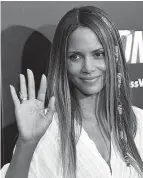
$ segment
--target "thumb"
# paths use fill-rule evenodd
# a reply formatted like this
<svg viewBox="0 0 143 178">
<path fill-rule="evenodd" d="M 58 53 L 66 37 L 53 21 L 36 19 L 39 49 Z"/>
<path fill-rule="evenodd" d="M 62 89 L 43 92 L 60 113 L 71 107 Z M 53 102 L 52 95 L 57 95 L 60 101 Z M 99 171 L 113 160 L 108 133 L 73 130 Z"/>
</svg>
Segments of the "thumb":
<svg viewBox="0 0 143 178">
<path fill-rule="evenodd" d="M 51 121 L 53 116 L 53 115 L 55 111 L 55 98 L 56 97 L 52 96 L 49 101 L 48 108 L 47 108 L 44 110 L 45 116 L 49 118 Z"/>
</svg>

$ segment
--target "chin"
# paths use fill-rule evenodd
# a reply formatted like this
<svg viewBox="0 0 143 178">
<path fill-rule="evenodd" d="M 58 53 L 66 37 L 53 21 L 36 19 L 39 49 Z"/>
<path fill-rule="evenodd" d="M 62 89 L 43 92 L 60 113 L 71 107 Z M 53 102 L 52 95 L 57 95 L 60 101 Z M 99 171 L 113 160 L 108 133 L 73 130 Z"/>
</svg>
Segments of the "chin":
<svg viewBox="0 0 143 178">
<path fill-rule="evenodd" d="M 102 89 L 103 88 L 94 88 L 92 89 L 84 89 L 80 90 L 83 94 L 88 95 L 95 95 L 99 93 Z"/>
<path fill-rule="evenodd" d="M 84 87 L 79 86 L 81 87 L 76 87 L 76 91 L 77 90 L 81 93 L 86 96 L 95 95 L 99 93 L 103 88 L 103 86 L 100 86 L 96 87 L 98 86 L 94 87 L 86 87 L 82 86 Z"/>
</svg>

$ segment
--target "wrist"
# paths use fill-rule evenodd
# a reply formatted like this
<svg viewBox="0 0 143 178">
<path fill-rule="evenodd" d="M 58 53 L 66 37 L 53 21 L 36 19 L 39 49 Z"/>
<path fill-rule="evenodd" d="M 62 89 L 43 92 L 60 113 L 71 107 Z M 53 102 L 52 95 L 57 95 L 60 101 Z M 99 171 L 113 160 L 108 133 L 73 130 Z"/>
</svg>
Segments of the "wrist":
<svg viewBox="0 0 143 178">
<path fill-rule="evenodd" d="M 39 141 L 35 140 L 24 140 L 19 136 L 18 140 L 17 141 L 17 146 L 24 147 L 28 147 L 26 146 L 33 147 L 31 146 L 36 147 L 38 145 Z"/>
</svg>

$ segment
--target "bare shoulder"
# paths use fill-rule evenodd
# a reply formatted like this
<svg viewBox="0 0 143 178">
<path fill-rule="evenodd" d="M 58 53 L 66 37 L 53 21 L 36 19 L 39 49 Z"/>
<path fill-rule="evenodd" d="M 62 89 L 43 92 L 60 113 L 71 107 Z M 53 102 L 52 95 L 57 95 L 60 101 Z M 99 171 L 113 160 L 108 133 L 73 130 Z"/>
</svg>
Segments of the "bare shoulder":
<svg viewBox="0 0 143 178">
<path fill-rule="evenodd" d="M 139 107 L 132 106 L 132 107 L 137 119 L 137 130 L 135 138 L 135 142 L 141 157 L 143 160 L 143 140 L 142 142 L 143 138 L 143 109 L 137 108 Z"/>
<path fill-rule="evenodd" d="M 132 106 L 132 108 L 137 118 L 138 122 L 142 122 L 143 124 L 143 109 L 139 108 L 135 106 Z"/>
<path fill-rule="evenodd" d="M 137 119 L 138 128 L 142 130 L 143 130 L 143 109 L 139 108 L 135 106 L 132 106 L 132 107 Z"/>
<path fill-rule="evenodd" d="M 137 135 L 143 139 L 143 109 L 139 108 L 135 106 L 132 106 L 134 112 L 136 116 L 137 122 L 137 133 L 136 138 L 137 136 Z"/>
</svg>

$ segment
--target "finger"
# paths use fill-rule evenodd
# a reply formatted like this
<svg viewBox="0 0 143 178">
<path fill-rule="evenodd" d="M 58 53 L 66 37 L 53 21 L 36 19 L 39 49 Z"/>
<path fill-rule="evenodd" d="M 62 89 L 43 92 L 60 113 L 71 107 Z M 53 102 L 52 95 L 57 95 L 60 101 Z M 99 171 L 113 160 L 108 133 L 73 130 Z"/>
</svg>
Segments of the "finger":
<svg viewBox="0 0 143 178">
<path fill-rule="evenodd" d="M 10 86 L 10 90 L 12 98 L 13 101 L 16 108 L 20 105 L 20 102 L 16 93 L 15 89 L 11 84 Z"/>
<path fill-rule="evenodd" d="M 28 93 L 29 99 L 35 99 L 35 84 L 33 72 L 29 69 L 27 69 L 28 83 Z"/>
<path fill-rule="evenodd" d="M 45 115 L 49 117 L 49 116 L 52 117 L 53 113 L 54 115 L 55 109 L 55 98 L 56 97 L 52 96 L 49 101 L 48 108 L 45 109 Z"/>
<path fill-rule="evenodd" d="M 21 74 L 20 75 L 20 91 L 22 95 L 23 98 L 27 98 L 27 90 L 25 76 Z"/>
<path fill-rule="evenodd" d="M 43 73 L 40 84 L 40 90 L 39 88 L 37 99 L 44 102 L 45 100 L 46 91 L 47 87 L 47 79 L 45 75 Z"/>
</svg>

